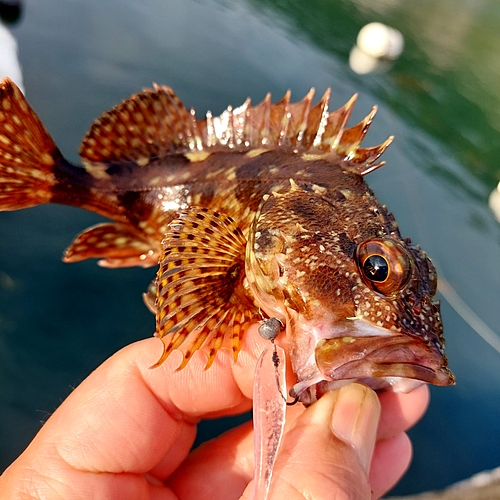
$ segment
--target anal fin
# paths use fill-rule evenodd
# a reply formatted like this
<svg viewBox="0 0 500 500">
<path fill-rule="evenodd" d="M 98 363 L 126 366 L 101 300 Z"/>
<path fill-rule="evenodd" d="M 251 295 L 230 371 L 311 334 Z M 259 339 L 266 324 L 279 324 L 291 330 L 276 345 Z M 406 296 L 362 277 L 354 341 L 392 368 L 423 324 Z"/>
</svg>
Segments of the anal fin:
<svg viewBox="0 0 500 500">
<path fill-rule="evenodd" d="M 178 218 L 170 223 L 168 231 L 162 243 L 162 252 L 157 279 L 156 322 L 156 335 L 164 342 L 164 353 L 155 366 L 160 365 L 174 349 L 187 345 L 183 352 L 184 357 L 179 369 L 185 366 L 196 350 L 203 349 L 208 355 L 207 368 L 212 364 L 219 349 L 225 345 L 230 348 L 236 361 L 240 347 L 242 336 L 250 324 L 260 318 L 258 309 L 246 292 L 244 286 L 245 268 L 244 264 L 246 241 L 241 231 L 230 217 L 207 209 L 194 207 L 181 213 Z"/>
<path fill-rule="evenodd" d="M 102 223 L 89 228 L 79 234 L 65 252 L 62 260 L 69 263 L 76 262 L 90 258 L 99 258 L 99 266 L 112 268 L 137 266 L 148 267 L 158 264 L 158 255 L 148 242 L 142 239 L 125 225 L 118 223 Z"/>
</svg>

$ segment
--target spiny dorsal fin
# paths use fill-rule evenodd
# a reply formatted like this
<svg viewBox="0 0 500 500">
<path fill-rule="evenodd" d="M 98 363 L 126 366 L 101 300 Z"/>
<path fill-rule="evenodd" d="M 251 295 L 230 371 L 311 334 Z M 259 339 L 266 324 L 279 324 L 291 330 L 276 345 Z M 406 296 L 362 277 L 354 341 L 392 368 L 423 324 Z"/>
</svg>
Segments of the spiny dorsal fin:
<svg viewBox="0 0 500 500">
<path fill-rule="evenodd" d="M 227 339 L 236 361 L 242 336 L 251 322 L 259 319 L 258 309 L 243 289 L 244 263 L 246 242 L 242 232 L 230 217 L 204 208 L 193 207 L 179 214 L 178 218 L 170 223 L 169 229 L 162 243 L 162 252 L 156 285 L 156 335 L 164 342 L 164 353 L 155 366 L 160 365 L 174 349 L 189 340 L 180 369 L 185 366 L 196 350 L 203 348 L 207 350 L 208 358 L 206 369 L 213 363 L 216 353 Z M 151 308 L 151 287 L 145 299 Z"/>
<path fill-rule="evenodd" d="M 358 124 L 350 128 L 345 128 L 357 96 L 353 96 L 343 107 L 329 113 L 330 88 L 313 108 L 314 88 L 300 102 L 292 103 L 290 90 L 278 103 L 272 104 L 269 93 L 260 104 L 252 106 L 249 98 L 238 108 L 228 107 L 220 116 L 214 117 L 209 111 L 204 119 L 197 120 L 194 110 L 188 111 L 170 87 L 154 85 L 154 90 L 148 89 L 127 99 L 94 122 L 81 145 L 80 154 L 87 163 L 105 163 L 128 161 L 145 166 L 151 159 L 170 154 L 182 154 L 195 151 L 246 151 L 257 148 L 271 149 L 282 148 L 337 156 L 352 165 L 352 169 L 363 175 L 379 166 L 374 163 L 390 144 L 391 139 L 378 146 L 365 149 L 359 147 L 376 112 L 376 107 Z"/>
</svg>

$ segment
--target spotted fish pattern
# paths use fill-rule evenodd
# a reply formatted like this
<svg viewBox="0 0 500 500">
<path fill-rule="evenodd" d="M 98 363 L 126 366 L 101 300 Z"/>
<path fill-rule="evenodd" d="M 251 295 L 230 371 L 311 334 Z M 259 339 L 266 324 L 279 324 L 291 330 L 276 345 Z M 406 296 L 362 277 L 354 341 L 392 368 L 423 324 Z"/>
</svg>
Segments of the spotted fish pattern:
<svg viewBox="0 0 500 500">
<path fill-rule="evenodd" d="M 231 349 L 236 362 L 244 333 L 251 324 L 272 316 L 282 322 L 297 383 L 292 391 L 306 404 L 320 397 L 323 392 L 349 380 L 361 380 L 376 388 L 409 389 L 408 380 L 449 386 L 455 381 L 447 366 L 439 305 L 434 299 L 437 277 L 432 263 L 421 249 L 401 237 L 396 221 L 368 187 L 363 177 L 384 164 L 378 159 L 393 140 L 391 136 L 381 145 L 364 149 L 360 145 L 375 115 L 376 107 L 359 124 L 346 126 L 357 96 L 335 111 L 329 112 L 330 89 L 313 105 L 314 89 L 298 102 L 292 102 L 290 92 L 274 105 L 269 94 L 256 106 L 248 99 L 238 108 L 229 107 L 219 116 L 197 117 L 195 111 L 187 109 L 170 87 L 157 85 L 129 98 L 95 120 L 80 147 L 81 166 L 67 162 L 15 83 L 6 79 L 0 85 L 0 210 L 15 210 L 45 203 L 59 203 L 87 209 L 111 219 L 79 233 L 64 254 L 64 262 L 75 262 L 94 257 L 104 267 L 159 266 L 157 275 L 143 298 L 156 317 L 156 334 L 165 346 L 159 365 L 176 349 L 183 351 L 182 369 L 196 352 L 204 352 L 209 368 L 221 347 Z"/>
</svg>

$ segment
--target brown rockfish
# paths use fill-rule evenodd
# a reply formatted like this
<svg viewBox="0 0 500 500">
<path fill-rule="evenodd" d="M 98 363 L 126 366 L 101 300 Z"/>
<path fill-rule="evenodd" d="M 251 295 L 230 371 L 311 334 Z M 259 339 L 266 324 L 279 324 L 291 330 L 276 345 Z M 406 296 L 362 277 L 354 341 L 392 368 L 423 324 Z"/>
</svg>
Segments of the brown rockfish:
<svg viewBox="0 0 500 500">
<path fill-rule="evenodd" d="M 291 393 L 307 405 L 329 389 L 356 379 L 378 389 L 408 390 L 423 382 L 439 385 L 454 385 L 454 378 L 447 366 L 439 305 L 434 299 L 437 277 L 433 264 L 419 247 L 402 238 L 393 216 L 380 204 L 362 177 L 383 164 L 376 162 L 393 138 L 374 148 L 359 147 L 376 111 L 375 107 L 360 124 L 346 128 L 356 97 L 335 112 L 328 112 L 330 90 L 312 107 L 313 89 L 300 102 L 290 103 L 290 92 L 274 105 L 269 95 L 255 107 L 249 101 L 214 118 L 210 113 L 198 120 L 193 109 L 188 111 L 170 88 L 155 86 L 124 101 L 94 122 L 79 148 L 83 166 L 75 166 L 64 158 L 18 88 L 8 78 L 0 84 L 0 210 L 14 210 L 50 202 L 82 207 L 115 221 L 93 226 L 78 235 L 63 256 L 67 263 L 94 257 L 105 267 L 160 265 L 157 277 L 144 298 L 156 316 L 156 335 L 163 341 L 164 351 L 159 364 L 176 348 L 183 350 L 182 368 L 197 350 L 205 351 L 209 368 L 221 346 L 231 348 L 236 361 L 242 337 L 251 323 L 275 317 L 285 326 L 288 351 L 297 382 Z"/>
</svg>

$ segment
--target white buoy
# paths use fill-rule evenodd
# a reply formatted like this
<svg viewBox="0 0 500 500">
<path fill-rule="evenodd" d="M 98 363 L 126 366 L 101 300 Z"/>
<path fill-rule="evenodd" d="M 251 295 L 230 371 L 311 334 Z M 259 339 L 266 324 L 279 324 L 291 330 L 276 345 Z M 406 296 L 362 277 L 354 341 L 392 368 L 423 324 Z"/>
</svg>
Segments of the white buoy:
<svg viewBox="0 0 500 500">
<path fill-rule="evenodd" d="M 24 92 L 22 73 L 18 57 L 18 49 L 16 40 L 6 26 L 0 22 L 0 80 L 7 76 L 13 80 L 20 88 Z"/>
<path fill-rule="evenodd" d="M 363 51 L 356 45 L 351 49 L 349 57 L 349 64 L 351 69 L 357 74 L 362 75 L 383 71 L 384 69 L 389 67 L 388 61 L 383 60 L 379 59 L 367 54 Z"/>
<path fill-rule="evenodd" d="M 360 31 L 357 38 L 357 45 L 363 52 L 376 58 L 384 58 L 394 60 L 400 56 L 404 48 L 404 38 L 400 31 L 381 23 L 375 22 L 365 25 Z"/>
<path fill-rule="evenodd" d="M 490 193 L 488 204 L 498 222 L 500 222 L 500 181 L 499 183 L 495 189 Z"/>
<path fill-rule="evenodd" d="M 366 25 L 360 31 L 357 38 L 357 44 L 352 48 L 349 58 L 349 63 L 352 70 L 359 74 L 366 74 L 388 69 L 390 66 L 389 62 L 395 60 L 400 56 L 404 48 L 404 36 L 397 30 L 381 23 L 375 22 Z"/>
</svg>

